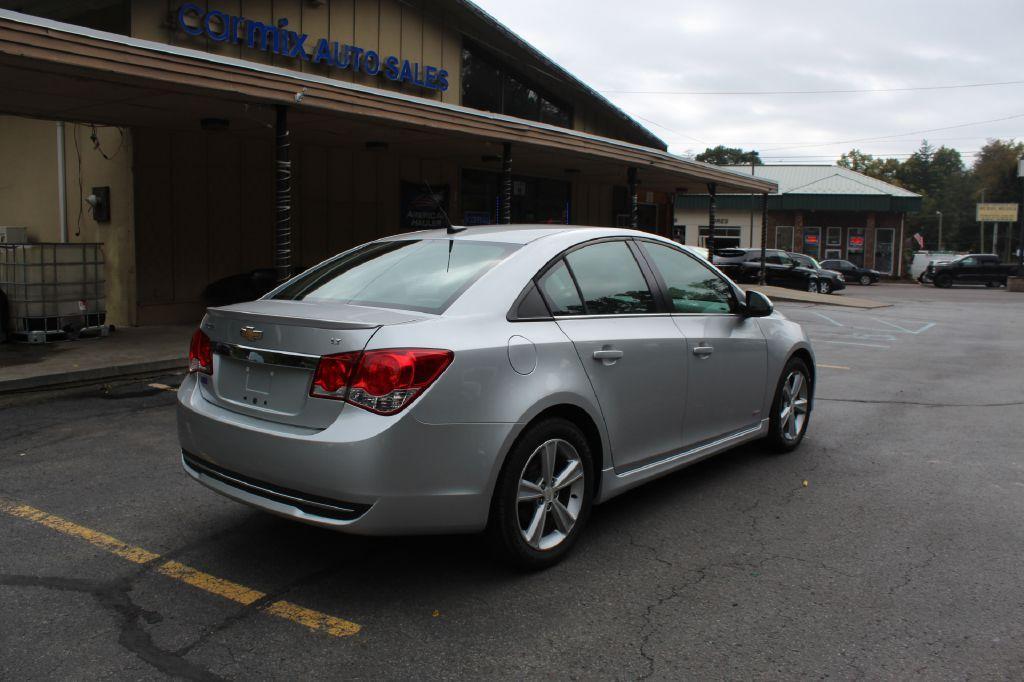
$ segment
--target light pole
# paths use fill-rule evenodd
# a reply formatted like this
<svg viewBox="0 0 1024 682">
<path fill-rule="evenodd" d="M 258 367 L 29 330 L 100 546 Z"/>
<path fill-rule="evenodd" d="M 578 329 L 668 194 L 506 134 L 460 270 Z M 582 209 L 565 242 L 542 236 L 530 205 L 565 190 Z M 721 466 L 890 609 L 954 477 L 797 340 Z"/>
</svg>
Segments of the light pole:
<svg viewBox="0 0 1024 682">
<path fill-rule="evenodd" d="M 940 252 L 943 251 L 942 229 L 942 225 L 943 215 L 941 211 L 936 211 L 938 218 L 938 249 Z"/>
<path fill-rule="evenodd" d="M 1020 231 L 1018 245 L 1018 262 L 1023 272 L 1024 270 L 1024 201 L 1022 201 L 1022 209 L 1019 213 L 1018 219 L 1020 226 Z M 1018 176 L 1022 181 L 1022 187 L 1024 187 L 1024 157 L 1020 157 L 1018 164 Z"/>
</svg>

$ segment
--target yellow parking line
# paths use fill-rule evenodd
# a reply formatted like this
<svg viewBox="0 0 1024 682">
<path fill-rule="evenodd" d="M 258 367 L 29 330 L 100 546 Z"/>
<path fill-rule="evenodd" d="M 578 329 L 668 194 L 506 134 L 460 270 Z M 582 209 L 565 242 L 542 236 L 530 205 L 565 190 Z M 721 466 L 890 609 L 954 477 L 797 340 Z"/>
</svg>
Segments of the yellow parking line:
<svg viewBox="0 0 1024 682">
<path fill-rule="evenodd" d="M 30 506 L 0 499 L 0 511 L 12 516 L 37 523 L 67 535 L 82 539 L 97 547 L 137 564 L 148 564 L 161 558 L 159 554 L 126 543 L 111 536 L 88 528 Z M 165 576 L 248 607 L 268 596 L 264 593 L 225 579 L 214 576 L 173 560 L 168 560 L 156 567 L 156 571 Z M 361 625 L 300 606 L 284 600 L 278 600 L 260 608 L 267 613 L 296 623 L 315 631 L 322 631 L 337 637 L 352 636 L 361 631 Z"/>
<path fill-rule="evenodd" d="M 27 505 L 16 504 L 0 499 L 0 510 L 10 515 L 35 522 L 67 535 L 77 537 L 111 553 L 138 564 L 145 564 L 157 559 L 159 555 L 138 547 L 134 547 L 103 533 L 89 529 L 57 516 L 52 515 Z"/>
<path fill-rule="evenodd" d="M 818 367 L 831 369 L 844 370 L 849 370 L 852 368 L 845 366 L 818 363 L 816 366 Z"/>
</svg>

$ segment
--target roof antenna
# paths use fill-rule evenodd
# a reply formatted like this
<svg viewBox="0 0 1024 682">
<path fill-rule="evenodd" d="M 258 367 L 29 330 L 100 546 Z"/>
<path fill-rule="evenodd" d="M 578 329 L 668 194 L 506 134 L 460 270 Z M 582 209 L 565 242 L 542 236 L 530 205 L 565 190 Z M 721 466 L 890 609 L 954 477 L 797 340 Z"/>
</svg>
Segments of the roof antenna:
<svg viewBox="0 0 1024 682">
<path fill-rule="evenodd" d="M 448 234 L 456 234 L 466 229 L 465 227 L 457 227 L 453 225 L 447 213 L 428 182 L 424 179 L 424 186 L 426 187 L 431 198 L 434 203 L 443 216 L 446 224 L 446 229 Z"/>
</svg>

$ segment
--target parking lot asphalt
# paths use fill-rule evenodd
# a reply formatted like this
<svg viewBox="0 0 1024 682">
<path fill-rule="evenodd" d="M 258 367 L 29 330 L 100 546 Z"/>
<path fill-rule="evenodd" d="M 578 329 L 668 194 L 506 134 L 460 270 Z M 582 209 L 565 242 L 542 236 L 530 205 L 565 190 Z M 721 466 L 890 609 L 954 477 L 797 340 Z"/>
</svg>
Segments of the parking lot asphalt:
<svg viewBox="0 0 1024 682">
<path fill-rule="evenodd" d="M 479 537 L 356 538 L 288 522 L 231 502 L 191 482 L 180 469 L 174 423 L 174 376 L 108 387 L 5 399 L 0 413 L 0 679 L 129 677 L 134 679 L 571 677 L 576 678 L 1021 678 L 1024 662 L 1024 297 L 999 290 L 881 285 L 854 292 L 894 304 L 878 311 L 780 304 L 781 312 L 805 325 L 814 342 L 819 366 L 816 403 L 807 440 L 794 454 L 773 457 L 752 444 L 661 479 L 597 508 L 584 537 L 569 560 L 541 574 L 515 574 L 490 560 Z"/>
</svg>

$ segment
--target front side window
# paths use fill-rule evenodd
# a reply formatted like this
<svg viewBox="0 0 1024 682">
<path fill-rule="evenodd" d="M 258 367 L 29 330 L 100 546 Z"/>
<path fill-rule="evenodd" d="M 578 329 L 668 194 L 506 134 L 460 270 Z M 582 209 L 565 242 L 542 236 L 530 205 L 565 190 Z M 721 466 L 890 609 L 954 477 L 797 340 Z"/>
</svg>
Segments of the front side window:
<svg viewBox="0 0 1024 682">
<path fill-rule="evenodd" d="M 568 254 L 566 258 L 582 294 L 587 314 L 595 315 L 652 313 L 656 311 L 656 303 L 639 266 L 626 243 L 622 241 L 611 241 L 587 246 Z"/>
<path fill-rule="evenodd" d="M 674 311 L 682 313 L 730 313 L 733 309 L 733 293 L 730 286 L 719 276 L 693 258 L 673 248 L 648 242 L 641 242 L 642 249 L 664 280 Z"/>
<path fill-rule="evenodd" d="M 433 314 L 441 314 L 481 276 L 519 247 L 513 244 L 441 239 L 373 242 L 298 276 L 272 296 L 276 299 L 328 302 L 421 311 Z"/>
</svg>

